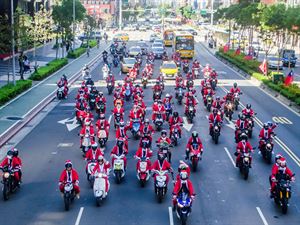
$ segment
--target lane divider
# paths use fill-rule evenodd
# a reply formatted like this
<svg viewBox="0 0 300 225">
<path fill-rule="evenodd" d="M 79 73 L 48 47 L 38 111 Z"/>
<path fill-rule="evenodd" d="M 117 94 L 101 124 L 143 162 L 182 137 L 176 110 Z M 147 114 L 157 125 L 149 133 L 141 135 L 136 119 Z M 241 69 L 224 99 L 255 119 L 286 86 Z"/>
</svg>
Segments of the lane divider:
<svg viewBox="0 0 300 225">
<path fill-rule="evenodd" d="M 169 219 L 170 225 L 174 225 L 174 221 L 173 216 L 172 207 L 168 207 L 169 217 Z"/>
<path fill-rule="evenodd" d="M 268 225 L 268 223 L 263 214 L 260 208 L 261 207 L 256 207 L 257 212 L 258 211 L 260 218 L 261 218 L 264 225 Z"/>
<path fill-rule="evenodd" d="M 274 139 L 277 144 L 289 155 L 296 164 L 300 167 L 300 160 L 298 156 L 281 140 L 276 136 Z M 261 121 L 256 117 L 254 117 L 254 121 L 258 124 L 260 128 L 263 128 L 263 122 Z M 223 87 L 219 87 L 226 93 L 229 92 Z M 240 107 L 243 109 L 246 107 L 240 102 Z"/>
<path fill-rule="evenodd" d="M 226 148 L 228 147 L 224 147 L 224 149 L 226 152 L 229 158 L 232 163 L 234 168 L 236 168 L 235 163 L 235 162 L 232 157 L 228 149 Z"/>
<path fill-rule="evenodd" d="M 83 213 L 84 207 L 80 207 L 80 209 L 76 220 L 75 225 L 79 225 L 80 223 L 81 218 Z"/>
</svg>

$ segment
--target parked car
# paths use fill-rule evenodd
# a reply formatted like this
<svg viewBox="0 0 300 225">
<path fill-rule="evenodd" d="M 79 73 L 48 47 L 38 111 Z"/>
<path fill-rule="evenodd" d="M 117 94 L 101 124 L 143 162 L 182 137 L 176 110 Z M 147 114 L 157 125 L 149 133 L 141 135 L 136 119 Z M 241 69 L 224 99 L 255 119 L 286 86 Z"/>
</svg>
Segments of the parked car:
<svg viewBox="0 0 300 225">
<path fill-rule="evenodd" d="M 282 59 L 278 57 L 274 57 L 270 56 L 269 58 L 268 56 L 268 68 L 272 70 L 277 70 L 278 67 L 280 71 L 281 70 L 283 69 L 283 64 L 281 60 Z"/>
</svg>

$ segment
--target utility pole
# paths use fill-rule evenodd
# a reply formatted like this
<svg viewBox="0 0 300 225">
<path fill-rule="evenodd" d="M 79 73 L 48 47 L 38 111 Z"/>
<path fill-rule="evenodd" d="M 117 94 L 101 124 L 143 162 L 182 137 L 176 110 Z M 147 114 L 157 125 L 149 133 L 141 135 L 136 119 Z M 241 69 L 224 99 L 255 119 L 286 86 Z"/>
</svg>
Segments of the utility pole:
<svg viewBox="0 0 300 225">
<path fill-rule="evenodd" d="M 14 9 L 13 0 L 11 0 L 11 27 L 12 43 L 12 57 L 13 61 L 12 59 L 13 67 L 13 82 L 14 86 L 16 85 L 15 72 L 15 43 L 14 26 Z"/>
<path fill-rule="evenodd" d="M 214 14 L 213 16 L 214 12 L 214 0 L 211 0 L 211 26 L 213 26 Z"/>
<path fill-rule="evenodd" d="M 75 15 L 76 17 L 75 12 L 75 0 L 73 0 L 73 52 L 75 49 L 75 17 L 76 19 Z"/>
<path fill-rule="evenodd" d="M 119 30 L 123 29 L 122 28 L 122 0 L 119 0 Z"/>
</svg>

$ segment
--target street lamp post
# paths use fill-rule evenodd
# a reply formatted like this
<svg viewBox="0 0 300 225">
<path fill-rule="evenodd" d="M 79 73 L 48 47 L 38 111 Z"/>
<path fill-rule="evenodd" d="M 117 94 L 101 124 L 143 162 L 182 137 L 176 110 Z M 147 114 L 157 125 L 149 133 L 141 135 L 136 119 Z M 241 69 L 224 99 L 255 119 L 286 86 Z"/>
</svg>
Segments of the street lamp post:
<svg viewBox="0 0 300 225">
<path fill-rule="evenodd" d="M 14 29 L 14 9 L 13 0 L 11 0 L 11 27 L 12 43 L 12 57 L 13 69 L 12 67 L 13 71 L 13 84 L 16 85 L 15 72 L 15 42 L 14 38 L 15 40 Z"/>
<path fill-rule="evenodd" d="M 211 26 L 213 26 L 214 14 L 213 16 L 214 12 L 214 0 L 212 0 L 211 5 Z"/>
<path fill-rule="evenodd" d="M 119 0 L 119 30 L 123 29 L 122 28 L 122 0 Z"/>
</svg>

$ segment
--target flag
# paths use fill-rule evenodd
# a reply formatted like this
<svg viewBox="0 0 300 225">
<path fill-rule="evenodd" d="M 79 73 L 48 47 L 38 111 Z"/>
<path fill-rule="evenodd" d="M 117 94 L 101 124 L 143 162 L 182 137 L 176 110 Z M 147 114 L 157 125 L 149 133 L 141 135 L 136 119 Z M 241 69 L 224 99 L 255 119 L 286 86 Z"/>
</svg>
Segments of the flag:
<svg viewBox="0 0 300 225">
<path fill-rule="evenodd" d="M 229 51 L 229 44 L 225 44 L 227 45 L 224 45 L 223 50 L 225 53 Z"/>
<path fill-rule="evenodd" d="M 291 85 L 294 79 L 294 74 L 293 70 L 291 70 L 286 77 L 284 81 L 284 85 L 287 86 Z"/>
<path fill-rule="evenodd" d="M 240 55 L 241 51 L 240 47 L 239 49 L 238 47 L 235 52 L 235 55 Z"/>
<path fill-rule="evenodd" d="M 268 60 L 264 59 L 260 66 L 259 67 L 259 68 L 265 76 L 267 73 L 267 61 Z"/>
<path fill-rule="evenodd" d="M 252 60 L 253 59 L 252 55 L 247 55 L 243 58 L 246 60 Z"/>
</svg>

